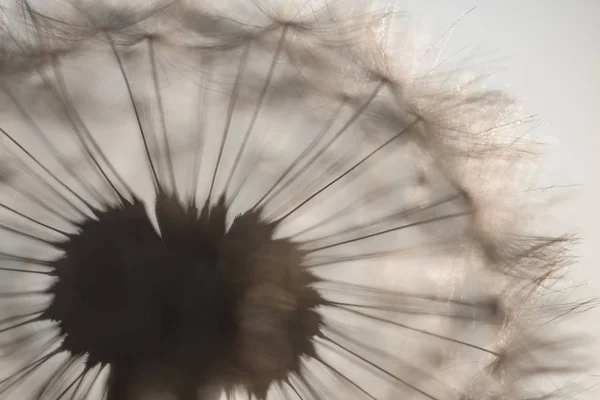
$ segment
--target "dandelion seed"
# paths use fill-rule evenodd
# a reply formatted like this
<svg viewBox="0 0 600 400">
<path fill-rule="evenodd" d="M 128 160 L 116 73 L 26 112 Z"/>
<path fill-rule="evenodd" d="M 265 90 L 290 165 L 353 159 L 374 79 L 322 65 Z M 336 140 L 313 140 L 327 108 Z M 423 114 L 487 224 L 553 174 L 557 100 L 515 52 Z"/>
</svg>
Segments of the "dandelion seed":
<svg viewBox="0 0 600 400">
<path fill-rule="evenodd" d="M 3 174 L 0 201 L 0 353 L 2 357 L 0 398 L 133 400 L 151 398 L 199 399 L 238 398 L 275 399 L 422 399 L 543 398 L 568 392 L 546 388 L 538 378 L 574 374 L 578 368 L 560 361 L 571 352 L 571 342 L 546 335 L 545 324 L 592 304 L 558 304 L 546 302 L 552 281 L 559 278 L 571 240 L 530 234 L 518 224 L 520 216 L 510 208 L 530 146 L 502 132 L 525 124 L 526 120 L 510 121 L 512 103 L 502 94 L 476 87 L 476 81 L 447 83 L 453 90 L 433 85 L 438 67 L 414 76 L 386 51 L 400 39 L 389 33 L 397 15 L 358 8 L 351 18 L 341 18 L 335 3 L 289 5 L 282 8 L 251 2 L 225 12 L 188 0 L 137 6 L 71 0 L 58 10 L 23 0 L 6 7 L 0 65 L 3 121 L 0 127 L 4 163 L 21 166 Z"/>
</svg>

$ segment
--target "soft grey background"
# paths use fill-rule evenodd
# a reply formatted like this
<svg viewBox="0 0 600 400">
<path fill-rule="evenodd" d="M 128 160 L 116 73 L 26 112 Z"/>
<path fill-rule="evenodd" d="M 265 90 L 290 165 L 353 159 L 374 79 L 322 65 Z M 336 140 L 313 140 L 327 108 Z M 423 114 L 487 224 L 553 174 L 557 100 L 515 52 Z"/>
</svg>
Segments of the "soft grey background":
<svg viewBox="0 0 600 400">
<path fill-rule="evenodd" d="M 434 40 L 459 21 L 443 39 L 446 57 L 467 46 L 480 46 L 486 55 L 493 54 L 495 62 L 485 64 L 496 68 L 492 81 L 518 96 L 529 114 L 538 114 L 539 125 L 535 134 L 544 138 L 545 166 L 540 178 L 545 184 L 549 182 L 557 185 L 580 184 L 578 188 L 562 189 L 565 196 L 556 208 L 556 223 L 562 229 L 579 234 L 581 242 L 576 249 L 578 260 L 574 266 L 571 280 L 581 286 L 578 293 L 582 296 L 600 296 L 600 273 L 595 257 L 600 241 L 598 210 L 600 199 L 599 179 L 600 159 L 598 152 L 600 145 L 600 2 L 596 0 L 407 0 L 397 0 L 398 6 L 424 21 Z M 583 330 L 600 340 L 600 309 L 595 309 L 569 323 L 569 328 Z M 597 368 L 588 379 L 591 389 L 574 397 L 589 400 L 600 398 L 600 387 Z M 600 357 L 600 344 L 589 352 Z"/>
</svg>

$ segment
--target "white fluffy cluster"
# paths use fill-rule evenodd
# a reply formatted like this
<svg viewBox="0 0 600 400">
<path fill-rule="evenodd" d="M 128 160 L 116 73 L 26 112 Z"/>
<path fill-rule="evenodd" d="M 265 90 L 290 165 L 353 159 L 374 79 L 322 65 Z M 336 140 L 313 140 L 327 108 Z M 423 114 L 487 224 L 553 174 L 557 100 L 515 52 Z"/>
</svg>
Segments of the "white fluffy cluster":
<svg viewBox="0 0 600 400">
<path fill-rule="evenodd" d="M 66 192 L 33 161 L 34 157 L 76 192 L 93 199 L 93 191 L 82 187 L 82 181 L 102 194 L 107 188 L 80 143 L 85 143 L 107 171 L 110 164 L 133 190 L 152 205 L 152 177 L 139 130 L 145 131 L 159 180 L 184 197 L 204 199 L 212 189 L 231 198 L 229 220 L 258 204 L 267 220 L 283 219 L 277 235 L 294 240 L 306 254 L 303 266 L 324 280 L 316 286 L 332 306 L 319 310 L 324 319 L 323 336 L 314 339 L 320 357 L 305 359 L 303 371 L 271 386 L 268 399 L 364 399 L 514 400 L 569 396 L 575 389 L 565 377 L 576 376 L 584 364 L 574 347 L 579 341 L 562 337 L 552 326 L 577 306 L 556 304 L 553 287 L 561 277 L 572 238 L 544 237 L 527 225 L 535 218 L 524 199 L 536 147 L 523 136 L 528 119 L 516 117 L 518 109 L 506 94 L 487 89 L 479 79 L 430 63 L 432 48 L 419 53 L 409 20 L 404 14 L 344 1 L 213 2 L 184 0 L 161 3 L 87 0 L 52 2 L 18 0 L 5 7 L 0 43 L 1 144 L 7 172 L 1 201 L 26 215 L 66 229 L 70 226 L 38 203 L 62 210 L 53 191 Z M 0 399 L 34 390 L 12 374 L 40 355 L 34 343 L 13 341 L 37 330 L 14 331 L 11 317 L 41 301 L 0 296 L 0 353 L 8 378 L 0 381 Z M 101 378 L 84 393 L 87 382 L 70 385 L 84 369 L 80 362 L 60 363 L 66 373 L 35 377 L 47 386 L 40 398 L 103 396 Z M 43 250 L 3 228 L 1 252 L 46 257 Z M 14 271 L 0 271 L 0 292 L 13 292 L 11 284 L 44 286 L 46 278 L 16 279 Z M 21 229 L 24 220 L 3 209 L 0 223 Z M 19 144 L 35 155 L 29 158 Z M 31 224 L 24 232 L 40 228 Z"/>
</svg>

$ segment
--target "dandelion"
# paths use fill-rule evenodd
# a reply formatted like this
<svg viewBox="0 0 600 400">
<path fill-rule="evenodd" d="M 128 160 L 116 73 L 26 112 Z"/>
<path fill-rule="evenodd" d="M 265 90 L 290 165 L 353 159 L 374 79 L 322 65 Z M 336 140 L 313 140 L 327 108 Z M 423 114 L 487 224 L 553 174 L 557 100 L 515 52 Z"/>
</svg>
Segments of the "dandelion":
<svg viewBox="0 0 600 400">
<path fill-rule="evenodd" d="M 551 322 L 591 304 L 561 306 L 552 302 L 553 287 L 568 262 L 569 237 L 546 237 L 521 225 L 530 210 L 518 203 L 535 146 L 518 131 L 529 120 L 514 118 L 515 104 L 505 94 L 482 88 L 477 80 L 462 80 L 437 68 L 420 75 L 409 62 L 414 55 L 400 53 L 402 37 L 388 29 L 403 24 L 398 13 L 379 13 L 364 7 L 341 13 L 342 3 L 231 4 L 224 10 L 191 1 L 133 5 L 72 1 L 53 8 L 21 0 L 4 8 L 0 70 L 3 116 L 0 131 L 2 149 L 0 305 L 1 398 L 129 400 L 147 398 L 206 399 L 228 398 L 287 399 L 363 398 L 368 399 L 528 399 L 567 393 L 546 381 L 577 373 L 573 343 L 547 329 Z"/>
</svg>

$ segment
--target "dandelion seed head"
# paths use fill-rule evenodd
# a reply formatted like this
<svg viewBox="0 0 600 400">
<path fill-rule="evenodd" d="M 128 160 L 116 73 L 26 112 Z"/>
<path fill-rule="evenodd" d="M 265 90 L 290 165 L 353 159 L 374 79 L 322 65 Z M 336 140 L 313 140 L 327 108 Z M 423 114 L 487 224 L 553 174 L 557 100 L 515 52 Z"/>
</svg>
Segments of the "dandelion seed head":
<svg viewBox="0 0 600 400">
<path fill-rule="evenodd" d="M 0 141 L 8 162 L 19 166 L 3 185 L 0 206 L 0 274 L 8 278 L 0 286 L 0 347 L 10 370 L 0 383 L 0 398 L 18 393 L 39 398 L 128 400 L 163 395 L 183 400 L 202 398 L 316 399 L 320 398 L 417 399 L 536 398 L 549 393 L 541 388 L 544 375 L 574 371 L 561 363 L 567 345 L 544 330 L 569 307 L 555 307 L 548 295 L 563 273 L 571 237 L 547 237 L 527 229 L 531 209 L 522 193 L 530 178 L 536 150 L 513 98 L 487 87 L 483 79 L 441 62 L 435 48 L 422 45 L 412 20 L 394 8 L 339 2 L 230 2 L 210 4 L 193 1 L 139 3 L 72 1 L 59 8 L 20 0 L 10 18 L 23 24 L 5 33 L 10 40 L 1 45 L 0 86 L 6 119 L 0 126 Z M 535 362 L 527 353 L 541 354 L 544 362 Z"/>
</svg>

